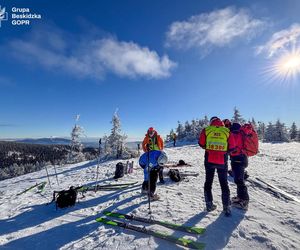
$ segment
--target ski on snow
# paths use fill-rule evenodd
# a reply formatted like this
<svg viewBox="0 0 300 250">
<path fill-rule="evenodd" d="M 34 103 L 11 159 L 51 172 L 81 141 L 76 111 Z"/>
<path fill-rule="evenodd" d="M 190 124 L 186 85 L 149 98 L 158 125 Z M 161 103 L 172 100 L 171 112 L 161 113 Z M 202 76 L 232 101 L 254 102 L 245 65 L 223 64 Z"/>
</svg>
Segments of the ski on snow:
<svg viewBox="0 0 300 250">
<path fill-rule="evenodd" d="M 42 187 L 44 190 L 45 185 L 46 187 L 47 182 L 45 181 L 43 182 L 37 183 L 33 185 L 21 192 L 17 194 L 17 196 L 25 193 L 31 190 L 36 187 L 39 189 L 39 187 Z"/>
<path fill-rule="evenodd" d="M 145 227 L 132 225 L 133 224 L 112 220 L 107 219 L 105 218 L 101 217 L 96 219 L 96 221 L 107 225 L 115 226 L 135 231 L 163 239 L 177 244 L 186 247 L 193 249 L 203 249 L 205 248 L 205 244 L 203 243 L 180 237 L 175 237 L 169 234 L 163 232 L 155 231 L 157 230 L 146 229 Z"/>
<path fill-rule="evenodd" d="M 137 221 L 150 224 L 155 224 L 159 225 L 164 226 L 171 229 L 196 234 L 202 234 L 205 232 L 205 228 L 189 226 L 180 225 L 163 221 L 162 221 L 140 217 L 133 215 L 118 213 L 113 212 L 109 211 L 104 211 L 103 214 L 107 216 L 123 219 L 125 219 Z"/>
<path fill-rule="evenodd" d="M 101 185 L 83 186 L 76 188 L 79 192 L 91 191 L 100 190 L 111 190 L 124 189 L 129 187 L 138 183 L 139 182 L 132 182 L 130 183 L 120 183 Z"/>
</svg>

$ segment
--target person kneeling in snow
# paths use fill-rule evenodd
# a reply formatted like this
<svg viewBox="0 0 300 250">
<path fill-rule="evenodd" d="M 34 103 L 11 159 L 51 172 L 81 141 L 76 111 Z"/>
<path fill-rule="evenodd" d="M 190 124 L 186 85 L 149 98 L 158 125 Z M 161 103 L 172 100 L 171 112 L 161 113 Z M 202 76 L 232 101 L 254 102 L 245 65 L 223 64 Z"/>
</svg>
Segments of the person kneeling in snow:
<svg viewBox="0 0 300 250">
<path fill-rule="evenodd" d="M 144 181 L 142 185 L 142 194 L 148 194 L 148 182 L 150 179 L 150 198 L 153 200 L 159 200 L 159 195 L 155 194 L 157 181 L 159 172 L 162 165 L 166 163 L 168 160 L 166 153 L 162 151 L 156 150 L 152 150 L 147 152 L 146 152 L 141 156 L 139 160 L 139 164 L 144 170 Z M 148 170 L 148 165 L 149 167 L 149 173 Z"/>
</svg>

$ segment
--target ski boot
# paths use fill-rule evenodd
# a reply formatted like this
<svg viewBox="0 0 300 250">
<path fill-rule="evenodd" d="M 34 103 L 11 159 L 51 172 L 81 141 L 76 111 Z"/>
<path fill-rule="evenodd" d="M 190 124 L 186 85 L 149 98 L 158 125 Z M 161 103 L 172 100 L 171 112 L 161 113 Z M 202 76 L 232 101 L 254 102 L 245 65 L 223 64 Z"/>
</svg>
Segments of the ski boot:
<svg viewBox="0 0 300 250">
<path fill-rule="evenodd" d="M 230 217 L 231 215 L 231 210 L 230 206 L 224 206 L 223 209 L 224 214 L 226 217 Z"/>
<path fill-rule="evenodd" d="M 218 207 L 212 203 L 214 202 L 206 202 L 206 208 L 207 212 L 215 211 L 214 210 Z"/>
</svg>

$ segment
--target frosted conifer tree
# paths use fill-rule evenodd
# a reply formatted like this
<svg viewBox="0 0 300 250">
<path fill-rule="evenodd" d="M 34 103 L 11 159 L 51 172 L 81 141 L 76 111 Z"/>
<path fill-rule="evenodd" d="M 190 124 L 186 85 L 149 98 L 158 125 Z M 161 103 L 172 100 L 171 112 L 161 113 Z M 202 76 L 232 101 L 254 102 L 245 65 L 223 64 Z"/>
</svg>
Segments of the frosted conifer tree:
<svg viewBox="0 0 300 250">
<path fill-rule="evenodd" d="M 69 156 L 69 160 L 73 161 L 71 162 L 76 162 L 85 160 L 84 155 L 82 152 L 83 148 L 83 145 L 80 138 L 84 135 L 84 131 L 83 127 L 82 127 L 77 124 L 76 123 L 71 132 L 71 152 Z M 80 115 L 77 115 L 76 118 L 76 122 L 78 122 L 80 117 Z"/>
<path fill-rule="evenodd" d="M 253 127 L 255 130 L 256 132 L 258 128 L 257 129 L 257 124 L 254 118 L 252 117 L 251 121 L 250 122 Z"/>
<path fill-rule="evenodd" d="M 120 119 L 117 112 L 119 110 L 116 110 L 114 114 L 111 122 L 112 124 L 111 134 L 108 136 L 107 141 L 107 147 L 108 153 L 112 156 L 116 156 L 117 158 L 122 157 L 123 153 L 125 153 L 125 147 L 124 149 L 125 140 L 127 137 L 127 136 L 121 133 L 121 124 Z"/>
<path fill-rule="evenodd" d="M 269 123 L 265 130 L 265 136 L 264 138 L 266 142 L 271 142 L 275 141 L 275 135 L 274 130 L 275 132 L 274 126 L 270 121 Z"/>
<path fill-rule="evenodd" d="M 184 129 L 183 124 L 182 126 L 181 122 L 178 121 L 178 125 L 176 130 L 178 139 L 183 139 L 184 137 L 185 132 Z"/>
<path fill-rule="evenodd" d="M 275 136 L 276 140 L 274 141 L 284 142 L 288 142 L 289 140 L 289 136 L 286 128 L 284 123 L 281 123 L 279 119 L 278 119 L 275 125 Z"/>
<path fill-rule="evenodd" d="M 289 135 L 290 133 L 290 139 L 292 140 L 296 140 L 297 138 L 297 127 L 295 123 L 296 122 L 293 122 L 291 127 L 290 130 Z"/>
<path fill-rule="evenodd" d="M 246 121 L 245 120 L 240 113 L 240 112 L 235 106 L 234 108 L 234 114 L 232 120 L 232 122 L 241 123 L 239 124 L 244 124 Z"/>
<path fill-rule="evenodd" d="M 262 122 L 258 122 L 258 125 L 257 130 L 258 136 L 260 140 L 264 141 L 266 128 L 265 124 Z"/>
</svg>

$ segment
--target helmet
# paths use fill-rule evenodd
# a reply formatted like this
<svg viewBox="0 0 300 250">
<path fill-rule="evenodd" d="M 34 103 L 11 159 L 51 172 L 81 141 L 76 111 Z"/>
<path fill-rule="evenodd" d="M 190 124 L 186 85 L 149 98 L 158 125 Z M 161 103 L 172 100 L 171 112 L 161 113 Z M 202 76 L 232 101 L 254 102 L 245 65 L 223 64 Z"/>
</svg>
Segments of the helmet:
<svg viewBox="0 0 300 250">
<path fill-rule="evenodd" d="M 151 137 L 152 137 L 157 133 L 153 127 L 150 127 L 147 132 L 147 134 Z"/>
<path fill-rule="evenodd" d="M 161 151 L 161 152 L 160 156 L 159 156 L 157 161 L 159 165 L 163 165 L 163 164 L 167 163 L 168 159 L 168 158 L 165 152 Z"/>
<path fill-rule="evenodd" d="M 231 121 L 228 119 L 224 119 L 223 122 L 225 126 L 225 127 L 230 128 L 231 124 Z"/>
</svg>

